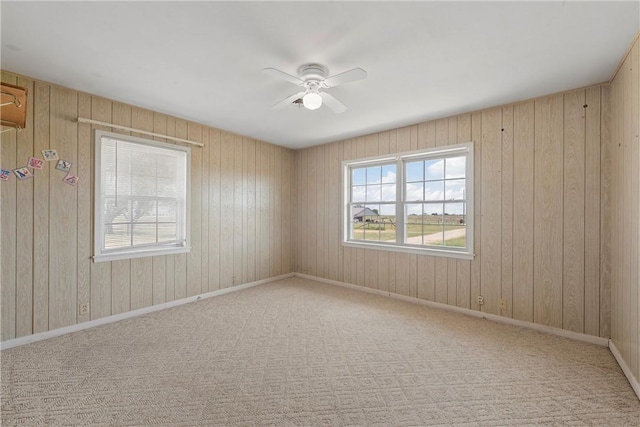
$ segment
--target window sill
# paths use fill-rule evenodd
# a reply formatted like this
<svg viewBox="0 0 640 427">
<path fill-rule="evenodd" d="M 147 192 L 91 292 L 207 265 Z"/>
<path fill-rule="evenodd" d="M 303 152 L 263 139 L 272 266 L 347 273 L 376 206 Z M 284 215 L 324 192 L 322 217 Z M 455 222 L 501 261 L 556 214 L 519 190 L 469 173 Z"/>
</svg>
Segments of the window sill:
<svg viewBox="0 0 640 427">
<path fill-rule="evenodd" d="M 93 262 L 103 262 L 121 260 L 145 257 L 168 255 L 186 253 L 190 252 L 191 248 L 189 247 L 172 247 L 170 248 L 157 248 L 144 250 L 126 251 L 116 252 L 105 254 L 93 255 Z"/>
<path fill-rule="evenodd" d="M 452 250 L 427 248 L 389 244 L 372 243 L 356 241 L 343 241 L 342 245 L 346 247 L 377 250 L 394 252 L 398 252 L 415 254 L 450 258 L 468 260 L 473 260 L 475 254 L 467 252 Z"/>
</svg>

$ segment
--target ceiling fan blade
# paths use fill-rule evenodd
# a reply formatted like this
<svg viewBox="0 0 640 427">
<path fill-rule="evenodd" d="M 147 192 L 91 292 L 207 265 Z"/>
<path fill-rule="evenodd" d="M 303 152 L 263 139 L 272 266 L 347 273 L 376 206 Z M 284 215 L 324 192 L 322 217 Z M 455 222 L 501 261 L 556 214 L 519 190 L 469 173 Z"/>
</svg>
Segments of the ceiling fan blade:
<svg viewBox="0 0 640 427">
<path fill-rule="evenodd" d="M 341 113 L 346 111 L 347 107 L 330 94 L 325 92 L 319 92 L 322 98 L 325 105 L 331 109 L 335 113 Z"/>
<path fill-rule="evenodd" d="M 298 92 L 277 103 L 272 106 L 272 109 L 278 110 L 283 108 L 289 105 L 295 101 L 296 100 L 302 97 L 305 93 L 306 92 Z"/>
<path fill-rule="evenodd" d="M 287 81 L 296 85 L 302 86 L 304 83 L 304 81 L 297 77 L 284 72 L 274 68 L 266 68 L 262 71 L 277 78 Z"/>
<path fill-rule="evenodd" d="M 355 68 L 353 69 L 327 78 L 322 82 L 328 87 L 333 87 L 359 80 L 367 78 L 367 72 L 360 68 Z"/>
</svg>

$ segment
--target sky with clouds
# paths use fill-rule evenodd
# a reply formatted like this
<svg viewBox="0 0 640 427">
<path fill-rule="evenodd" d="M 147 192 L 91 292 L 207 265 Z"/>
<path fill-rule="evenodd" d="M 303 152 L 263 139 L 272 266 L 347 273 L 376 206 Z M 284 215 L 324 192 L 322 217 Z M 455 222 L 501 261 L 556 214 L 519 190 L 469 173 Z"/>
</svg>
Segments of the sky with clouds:
<svg viewBox="0 0 640 427">
<path fill-rule="evenodd" d="M 441 215 L 445 212 L 449 214 L 463 214 L 463 203 L 458 202 L 464 200 L 466 161 L 466 157 L 450 157 L 444 159 L 424 160 L 406 163 L 406 201 L 437 202 L 441 203 L 412 203 L 408 205 L 408 214 L 437 214 Z M 372 209 L 378 209 L 381 215 L 394 215 L 395 205 L 386 205 L 377 203 L 395 201 L 396 195 L 396 165 L 384 165 L 352 169 L 352 202 L 365 204 Z"/>
</svg>

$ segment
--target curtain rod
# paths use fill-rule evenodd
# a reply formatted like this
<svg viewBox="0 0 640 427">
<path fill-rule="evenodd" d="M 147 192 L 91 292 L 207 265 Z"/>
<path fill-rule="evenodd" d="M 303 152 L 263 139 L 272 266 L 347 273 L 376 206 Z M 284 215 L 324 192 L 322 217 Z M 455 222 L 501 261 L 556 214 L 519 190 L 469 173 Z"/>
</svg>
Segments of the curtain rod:
<svg viewBox="0 0 640 427">
<path fill-rule="evenodd" d="M 152 136 L 159 137 L 175 141 L 182 142 L 194 145 L 201 147 L 205 147 L 202 143 L 176 137 L 165 135 L 143 130 L 108 123 L 90 119 L 78 117 L 77 121 L 80 123 L 84 123 L 98 125 L 108 127 L 115 129 L 133 132 L 139 133 Z"/>
</svg>

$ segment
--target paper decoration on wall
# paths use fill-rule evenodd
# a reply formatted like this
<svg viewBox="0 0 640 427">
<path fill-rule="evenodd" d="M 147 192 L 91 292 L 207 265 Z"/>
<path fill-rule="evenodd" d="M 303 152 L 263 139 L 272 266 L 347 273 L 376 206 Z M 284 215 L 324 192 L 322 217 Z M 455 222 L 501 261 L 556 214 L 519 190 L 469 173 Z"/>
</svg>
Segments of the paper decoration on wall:
<svg viewBox="0 0 640 427">
<path fill-rule="evenodd" d="M 45 163 L 45 161 L 41 159 L 33 157 L 30 157 L 28 161 L 28 166 L 32 168 L 32 169 L 36 169 L 40 170 L 44 169 Z"/>
<path fill-rule="evenodd" d="M 33 177 L 33 175 L 29 169 L 25 166 L 25 167 L 18 168 L 13 170 L 14 173 L 19 180 L 22 180 Z"/>
<path fill-rule="evenodd" d="M 58 160 L 59 159 L 57 151 L 54 149 L 48 149 L 46 150 L 42 150 L 42 152 L 43 156 L 46 161 Z"/>
<path fill-rule="evenodd" d="M 75 186 L 77 183 L 79 179 L 80 178 L 72 174 L 67 174 L 63 180 L 66 183 L 70 185 Z"/>
<path fill-rule="evenodd" d="M 59 160 L 56 166 L 56 169 L 66 172 L 69 172 L 72 166 L 72 163 L 68 161 L 64 160 Z"/>
<path fill-rule="evenodd" d="M 11 170 L 0 169 L 0 181 L 9 181 L 9 179 L 11 175 Z"/>
</svg>

